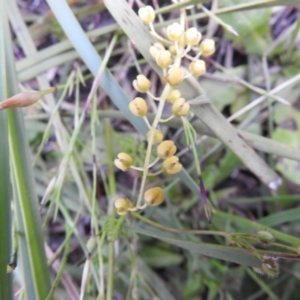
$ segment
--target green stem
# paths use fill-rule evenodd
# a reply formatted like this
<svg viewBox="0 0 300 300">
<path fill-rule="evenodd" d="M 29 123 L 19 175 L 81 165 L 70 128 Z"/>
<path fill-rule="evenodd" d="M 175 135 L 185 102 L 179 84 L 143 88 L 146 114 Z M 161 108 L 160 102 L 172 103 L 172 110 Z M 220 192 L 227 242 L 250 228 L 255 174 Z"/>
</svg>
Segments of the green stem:
<svg viewBox="0 0 300 300">
<path fill-rule="evenodd" d="M 177 233 L 184 233 L 202 235 L 215 235 L 222 236 L 226 238 L 231 234 L 227 234 L 229 233 L 219 231 L 201 230 L 182 230 L 166 226 L 155 222 L 135 212 L 131 212 L 132 215 L 138 219 L 139 219 L 145 223 L 146 223 L 154 227 L 167 231 Z"/>
<path fill-rule="evenodd" d="M 114 170 L 113 160 L 113 156 L 112 139 L 111 140 L 112 132 L 111 127 L 109 121 L 105 121 L 105 138 L 107 149 L 108 172 L 108 177 L 109 193 L 108 197 L 110 198 L 108 212 L 111 211 L 110 216 L 113 220 L 115 217 L 115 211 L 112 207 L 112 201 L 111 196 L 116 193 L 116 184 Z M 108 271 L 107 286 L 107 290 L 106 299 L 109 300 L 113 299 L 114 279 L 115 254 L 114 245 L 114 239 L 110 239 L 108 247 L 109 252 L 108 261 Z"/>
</svg>

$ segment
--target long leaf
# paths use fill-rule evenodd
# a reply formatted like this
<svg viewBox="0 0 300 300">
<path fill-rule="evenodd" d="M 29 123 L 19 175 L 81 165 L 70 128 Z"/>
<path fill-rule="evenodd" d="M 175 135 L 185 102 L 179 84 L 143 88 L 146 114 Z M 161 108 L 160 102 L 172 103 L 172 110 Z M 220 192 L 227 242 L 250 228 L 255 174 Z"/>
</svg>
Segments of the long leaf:
<svg viewBox="0 0 300 300">
<path fill-rule="evenodd" d="M 7 118 L 6 111 L 0 111 L 0 134 L 1 138 L 0 147 L 0 221 L 1 219 L 0 233 L 0 299 L 12 299 L 12 281 L 11 274 L 7 274 L 7 266 L 10 262 L 11 248 L 11 200 L 10 174 L 9 157 L 8 141 Z M 5 13 L 5 9 L 0 9 L 0 65 L 2 66 L 0 69 L 0 101 L 2 101 L 8 97 L 6 72 L 5 65 L 5 22 L 7 22 Z M 6 4 L 1 2 L 0 7 Z"/>
<path fill-rule="evenodd" d="M 276 239 L 284 242 L 298 246 L 300 246 L 300 238 L 295 237 L 285 233 L 278 231 L 266 226 L 266 225 L 251 221 L 245 218 L 244 218 L 227 213 L 219 211 L 215 211 L 217 212 L 214 215 L 214 221 L 219 222 L 222 224 L 225 220 L 229 220 L 234 222 L 239 228 L 246 232 L 252 232 L 252 233 L 259 230 L 266 230 L 270 232 Z"/>
<path fill-rule="evenodd" d="M 169 237 L 160 232 L 136 228 L 132 228 L 132 230 L 140 234 L 150 236 L 166 242 L 170 244 L 175 245 L 184 249 L 201 254 L 206 256 L 215 258 L 243 265 L 255 267 L 259 267 L 261 264 L 260 260 L 254 256 L 251 252 L 246 250 L 233 247 L 216 245 L 207 243 L 198 243 L 176 238 Z"/>
<path fill-rule="evenodd" d="M 28 299 L 45 299 L 50 289 L 50 278 L 46 260 L 41 222 L 38 209 L 38 202 L 35 190 L 35 186 L 28 144 L 24 128 L 25 128 L 23 119 L 22 110 L 19 109 L 7 110 L 8 122 L 9 142 L 12 170 L 14 180 L 15 192 L 15 202 L 18 218 L 19 227 L 17 231 L 22 260 L 25 280 Z M 18 83 L 14 63 L 10 34 L 7 22 L 6 27 L 6 43 L 5 41 L 7 87 L 9 96 L 18 92 Z"/>
</svg>

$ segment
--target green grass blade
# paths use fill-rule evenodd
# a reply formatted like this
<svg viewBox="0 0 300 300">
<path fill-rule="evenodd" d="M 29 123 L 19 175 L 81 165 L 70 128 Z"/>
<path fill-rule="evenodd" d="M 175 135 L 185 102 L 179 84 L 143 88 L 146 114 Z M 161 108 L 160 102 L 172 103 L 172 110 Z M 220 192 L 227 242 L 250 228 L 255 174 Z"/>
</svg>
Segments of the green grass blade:
<svg viewBox="0 0 300 300">
<path fill-rule="evenodd" d="M 165 283 L 151 268 L 149 268 L 147 264 L 141 259 L 137 260 L 139 270 L 143 277 L 145 281 L 147 281 L 150 285 L 155 291 L 158 296 L 162 299 L 175 300 L 175 299 L 172 295 L 168 290 Z"/>
<path fill-rule="evenodd" d="M 215 215 L 214 213 L 213 219 L 216 223 L 220 223 L 223 224 L 225 220 L 234 222 L 242 231 L 252 233 L 259 230 L 266 230 L 270 232 L 276 239 L 293 245 L 300 246 L 300 238 L 294 237 L 288 234 L 275 230 L 257 222 L 255 222 L 248 220 L 248 219 L 233 215 L 232 214 L 219 211 L 216 211 Z"/>
<path fill-rule="evenodd" d="M 283 223 L 288 222 L 296 221 L 300 219 L 300 208 L 293 208 L 287 210 L 276 213 L 274 213 L 266 217 L 259 219 L 259 223 L 268 226 L 276 226 Z"/>
<path fill-rule="evenodd" d="M 8 123 L 9 141 L 12 171 L 14 182 L 15 191 L 14 195 L 19 227 L 18 232 L 19 243 L 23 266 L 27 296 L 31 299 L 45 299 L 50 289 L 50 278 L 45 255 L 42 228 L 38 208 L 38 203 L 35 188 L 28 145 L 26 135 L 24 129 L 25 128 L 23 119 L 22 110 L 17 109 L 7 111 Z M 18 84 L 15 70 L 15 66 L 10 36 L 7 22 L 5 34 L 6 35 L 5 44 L 6 58 L 5 56 L 8 94 L 10 95 L 18 93 Z"/>
<path fill-rule="evenodd" d="M 237 4 L 237 5 L 228 6 L 228 10 L 235 11 L 247 10 L 254 9 L 269 7 L 283 5 L 287 5 L 285 6 L 291 5 L 295 5 L 299 4 L 299 1 L 297 0 L 256 0 L 254 1 L 245 1 L 246 3 Z"/>
<path fill-rule="evenodd" d="M 12 299 L 12 275 L 7 273 L 7 266 L 10 261 L 11 251 L 11 207 L 11 196 L 10 175 L 9 156 L 8 141 L 7 118 L 6 111 L 0 111 L 0 134 L 1 138 L 0 147 L 0 221 L 1 219 L 0 233 L 0 299 Z M 5 22 L 7 22 L 4 9 L 0 9 L 0 65 L 2 66 L 0 69 L 0 101 L 2 101 L 8 97 L 5 63 Z M 3 7 L 4 3 L 1 4 Z"/>
<path fill-rule="evenodd" d="M 227 261 L 232 262 L 243 265 L 255 267 L 259 267 L 261 264 L 260 260 L 254 256 L 251 252 L 244 249 L 236 248 L 232 247 L 206 243 L 198 243 L 185 240 L 177 238 L 166 236 L 166 234 L 161 232 L 135 228 L 131 229 L 137 233 L 149 236 L 164 241 L 168 243 L 199 254 Z"/>
</svg>

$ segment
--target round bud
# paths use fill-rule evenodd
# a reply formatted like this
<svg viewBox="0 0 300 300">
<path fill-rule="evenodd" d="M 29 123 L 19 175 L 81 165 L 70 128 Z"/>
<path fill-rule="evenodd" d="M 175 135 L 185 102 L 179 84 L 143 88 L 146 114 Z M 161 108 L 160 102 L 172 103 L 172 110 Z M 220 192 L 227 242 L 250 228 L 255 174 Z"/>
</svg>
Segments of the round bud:
<svg viewBox="0 0 300 300">
<path fill-rule="evenodd" d="M 133 86 L 135 89 L 136 90 L 141 93 L 145 93 L 149 90 L 151 86 L 151 82 L 148 80 L 146 76 L 139 74 L 133 82 Z"/>
<path fill-rule="evenodd" d="M 144 194 L 144 199 L 147 205 L 152 206 L 156 206 L 161 204 L 164 200 L 164 196 L 162 188 L 158 187 L 153 187 L 155 188 L 148 189 Z"/>
<path fill-rule="evenodd" d="M 157 42 L 158 43 L 154 43 L 149 49 L 149 52 L 151 56 L 155 61 L 156 59 L 156 58 L 159 52 L 163 50 L 165 50 L 165 48 L 162 44 Z"/>
<path fill-rule="evenodd" d="M 183 49 L 187 46 L 185 42 L 185 40 L 184 35 L 182 35 L 178 42 L 178 46 Z"/>
<path fill-rule="evenodd" d="M 132 113 L 136 116 L 138 117 L 142 117 L 146 115 L 147 113 L 147 106 L 146 101 L 142 98 L 138 97 L 129 103 L 129 108 Z"/>
<path fill-rule="evenodd" d="M 128 208 L 134 207 L 133 206 L 131 202 L 128 198 L 120 198 L 115 201 L 114 205 L 116 209 L 118 214 L 121 215 L 126 215 L 128 212 Z"/>
<path fill-rule="evenodd" d="M 173 115 L 178 116 L 176 117 L 185 116 L 187 114 L 190 109 L 190 104 L 183 98 L 179 98 L 173 103 L 172 107 L 172 111 Z"/>
<path fill-rule="evenodd" d="M 171 91 L 168 96 L 166 100 L 168 102 L 173 104 L 179 97 L 180 99 L 181 93 L 179 90 L 175 89 Z"/>
<path fill-rule="evenodd" d="M 159 51 L 156 56 L 156 61 L 157 65 L 163 69 L 165 69 L 169 66 L 171 65 L 172 61 L 172 56 L 170 51 L 166 50 L 161 50 L 163 51 Z"/>
<path fill-rule="evenodd" d="M 89 253 L 92 253 L 95 248 L 97 244 L 97 240 L 95 236 L 92 235 L 88 240 L 86 246 Z"/>
<path fill-rule="evenodd" d="M 161 142 L 157 148 L 157 154 L 159 158 L 161 158 L 165 159 L 174 155 L 175 154 L 177 149 L 173 141 L 169 140 L 164 140 L 166 141 Z"/>
<path fill-rule="evenodd" d="M 269 232 L 265 230 L 260 230 L 262 231 L 258 231 L 257 233 L 259 241 L 259 243 L 263 246 L 267 247 L 272 245 L 274 243 L 275 239 L 273 235 Z"/>
<path fill-rule="evenodd" d="M 172 55 L 176 56 L 177 55 L 177 51 L 175 45 L 173 44 L 169 46 L 169 50 Z"/>
<path fill-rule="evenodd" d="M 165 77 L 166 82 L 170 85 L 172 86 L 176 86 L 180 84 L 184 80 L 185 74 L 185 72 L 183 68 L 179 67 L 172 67 L 170 69 Z"/>
<path fill-rule="evenodd" d="M 189 71 L 190 71 L 192 75 L 196 76 L 200 76 L 205 74 L 206 72 L 206 65 L 204 61 L 202 60 L 194 60 L 196 61 L 192 61 L 189 66 Z"/>
<path fill-rule="evenodd" d="M 164 172 L 170 175 L 173 175 L 181 171 L 182 167 L 181 163 L 179 162 L 179 158 L 176 156 L 171 156 L 164 161 L 162 165 L 162 168 Z"/>
<path fill-rule="evenodd" d="M 203 57 L 207 57 L 213 54 L 214 54 L 215 50 L 215 41 L 211 39 L 205 39 L 201 42 L 200 46 L 200 50 Z"/>
<path fill-rule="evenodd" d="M 138 14 L 141 20 L 144 24 L 148 24 L 153 22 L 155 18 L 155 12 L 152 6 L 146 6 L 139 9 Z"/>
<path fill-rule="evenodd" d="M 202 35 L 201 34 L 195 27 L 190 27 L 184 34 L 184 38 L 186 45 L 193 46 L 197 45 L 201 39 Z"/>
<path fill-rule="evenodd" d="M 167 36 L 170 40 L 175 42 L 180 40 L 184 32 L 183 29 L 179 23 L 175 22 L 167 27 Z"/>
<path fill-rule="evenodd" d="M 154 132 L 153 135 L 152 143 L 155 144 L 160 143 L 163 139 L 163 135 L 161 131 L 157 129 L 152 129 L 146 134 L 148 141 L 149 142 L 151 135 L 152 132 Z"/>
<path fill-rule="evenodd" d="M 131 167 L 133 159 L 126 153 L 122 152 L 120 153 L 119 153 L 117 157 L 114 161 L 115 166 L 123 171 L 126 171 Z"/>
</svg>

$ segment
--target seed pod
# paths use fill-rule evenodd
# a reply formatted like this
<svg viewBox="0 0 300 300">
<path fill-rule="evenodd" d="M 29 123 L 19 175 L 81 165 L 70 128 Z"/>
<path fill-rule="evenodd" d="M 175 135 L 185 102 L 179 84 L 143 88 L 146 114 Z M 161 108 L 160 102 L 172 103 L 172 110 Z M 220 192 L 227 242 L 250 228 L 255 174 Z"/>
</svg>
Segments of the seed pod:
<svg viewBox="0 0 300 300">
<path fill-rule="evenodd" d="M 123 171 L 126 171 L 131 167 L 132 163 L 132 158 L 126 153 L 122 152 L 120 153 L 119 153 L 117 157 L 114 161 L 115 166 Z"/>
<path fill-rule="evenodd" d="M 171 65 L 172 61 L 172 55 L 170 51 L 166 50 L 161 50 L 163 51 L 159 51 L 156 56 L 156 62 L 159 67 L 163 69 L 165 69 L 169 66 Z"/>
<path fill-rule="evenodd" d="M 0 110 L 9 108 L 26 107 L 31 105 L 35 103 L 39 100 L 46 94 L 55 92 L 56 88 L 50 88 L 49 90 L 43 91 L 38 91 L 30 90 L 24 91 L 9 98 L 1 102 L 0 103 Z"/>
<path fill-rule="evenodd" d="M 184 32 L 183 29 L 179 23 L 175 22 L 167 27 L 167 38 L 168 36 L 169 40 L 174 41 L 174 42 L 179 41 L 182 36 Z"/>
<path fill-rule="evenodd" d="M 262 246 L 266 247 L 270 246 L 274 243 L 275 239 L 273 235 L 269 232 L 265 230 L 262 230 L 257 232 L 259 242 Z"/>
<path fill-rule="evenodd" d="M 269 256 L 267 255 L 263 255 L 262 258 L 262 262 L 261 269 L 264 274 L 269 275 L 269 277 L 277 277 L 279 274 L 279 266 L 276 260 L 277 260 L 276 257 Z"/>
<path fill-rule="evenodd" d="M 185 74 L 185 72 L 183 68 L 179 67 L 172 67 L 170 69 L 165 77 L 166 82 L 172 86 L 176 86 L 180 84 L 184 80 Z"/>
<path fill-rule="evenodd" d="M 163 139 L 163 135 L 161 131 L 157 129 L 151 129 L 146 135 L 149 143 L 152 131 L 154 131 L 154 133 L 152 143 L 155 144 L 160 143 Z"/>
<path fill-rule="evenodd" d="M 164 200 L 164 196 L 162 188 L 158 187 L 153 187 L 155 188 L 148 189 L 144 194 L 144 199 L 147 204 L 147 205 L 152 206 L 156 206 L 161 204 Z"/>
<path fill-rule="evenodd" d="M 263 274 L 267 275 L 271 278 L 277 277 L 279 274 L 279 265 L 278 263 L 274 261 L 275 262 L 271 264 L 263 263 L 262 264 L 261 269 L 263 273 Z"/>
<path fill-rule="evenodd" d="M 173 104 L 179 97 L 180 99 L 181 93 L 179 90 L 175 89 L 173 89 L 169 94 L 167 97 L 166 101 Z"/>
<path fill-rule="evenodd" d="M 115 201 L 114 205 L 116 209 L 118 214 L 121 215 L 126 215 L 128 212 L 128 208 L 134 207 L 133 206 L 131 202 L 128 198 L 120 198 Z"/>
<path fill-rule="evenodd" d="M 177 117 L 181 116 L 185 116 L 188 112 L 190 109 L 190 104 L 183 98 L 179 98 L 173 103 L 172 107 L 172 111 L 173 115 L 177 116 Z"/>
<path fill-rule="evenodd" d="M 179 158 L 176 156 L 172 156 L 168 158 L 163 162 L 162 167 L 163 170 L 166 174 L 173 175 L 181 171 L 182 167 L 181 163 L 179 162 Z"/>
<path fill-rule="evenodd" d="M 156 60 L 156 58 L 159 52 L 163 50 L 165 50 L 165 48 L 162 44 L 157 42 L 158 43 L 154 43 L 151 47 L 150 45 L 149 52 L 150 54 L 153 59 Z"/>
<path fill-rule="evenodd" d="M 135 89 L 136 90 L 141 93 L 145 93 L 150 89 L 151 85 L 150 79 L 149 81 L 147 78 L 147 77 L 141 74 L 136 77 L 136 78 L 133 82 L 133 86 Z"/>
<path fill-rule="evenodd" d="M 147 113 L 147 106 L 146 102 L 143 98 L 139 97 L 136 97 L 134 100 L 129 103 L 129 108 L 132 113 L 136 116 L 141 117 L 145 116 Z"/>
<path fill-rule="evenodd" d="M 189 66 L 189 71 L 190 71 L 192 75 L 196 76 L 200 76 L 205 74 L 206 72 L 206 65 L 204 61 L 202 60 L 194 60 L 196 61 L 192 61 Z"/>
<path fill-rule="evenodd" d="M 169 140 L 164 140 L 166 141 L 161 142 L 157 148 L 157 154 L 159 158 L 161 158 L 165 159 L 174 155 L 175 154 L 177 149 L 173 141 Z"/>
<path fill-rule="evenodd" d="M 138 14 L 141 20 L 144 24 L 148 24 L 153 22 L 155 18 L 155 12 L 153 8 L 153 7 L 148 5 L 148 6 L 143 7 L 139 9 Z"/>
<path fill-rule="evenodd" d="M 201 39 L 202 35 L 201 34 L 195 27 L 190 27 L 184 34 L 184 39 L 186 44 L 190 46 L 194 46 L 198 44 Z"/>
<path fill-rule="evenodd" d="M 215 50 L 215 41 L 211 39 L 205 39 L 201 42 L 200 46 L 200 50 L 202 54 L 203 57 L 207 57 L 213 54 L 214 54 Z"/>
</svg>

